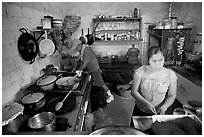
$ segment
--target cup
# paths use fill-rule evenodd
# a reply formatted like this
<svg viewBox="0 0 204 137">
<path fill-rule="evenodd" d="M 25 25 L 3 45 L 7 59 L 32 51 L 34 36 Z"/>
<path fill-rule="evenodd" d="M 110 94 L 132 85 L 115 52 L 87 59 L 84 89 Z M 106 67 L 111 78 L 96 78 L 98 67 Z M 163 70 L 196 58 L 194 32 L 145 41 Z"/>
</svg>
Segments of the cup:
<svg viewBox="0 0 204 137">
<path fill-rule="evenodd" d="M 184 109 L 180 108 L 176 108 L 175 110 L 174 108 L 173 115 L 187 115 L 189 113 Z"/>
</svg>

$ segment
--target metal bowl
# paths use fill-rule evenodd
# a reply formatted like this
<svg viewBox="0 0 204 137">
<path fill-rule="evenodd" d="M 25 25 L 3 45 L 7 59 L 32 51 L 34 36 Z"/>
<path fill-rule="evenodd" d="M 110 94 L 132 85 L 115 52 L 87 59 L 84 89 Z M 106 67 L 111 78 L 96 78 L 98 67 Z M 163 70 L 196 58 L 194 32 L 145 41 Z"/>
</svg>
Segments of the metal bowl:
<svg viewBox="0 0 204 137">
<path fill-rule="evenodd" d="M 144 132 L 138 129 L 132 127 L 126 126 L 107 126 L 109 127 L 104 127 L 96 130 L 93 132 L 89 134 L 91 135 L 146 135 Z"/>
<path fill-rule="evenodd" d="M 56 119 L 55 121 L 56 117 L 55 114 L 51 112 L 41 112 L 43 113 L 39 113 L 34 116 L 33 117 L 29 119 L 28 124 L 29 127 L 35 130 L 44 131 L 49 132 L 54 131 L 55 127 L 56 127 L 55 125 Z"/>
</svg>

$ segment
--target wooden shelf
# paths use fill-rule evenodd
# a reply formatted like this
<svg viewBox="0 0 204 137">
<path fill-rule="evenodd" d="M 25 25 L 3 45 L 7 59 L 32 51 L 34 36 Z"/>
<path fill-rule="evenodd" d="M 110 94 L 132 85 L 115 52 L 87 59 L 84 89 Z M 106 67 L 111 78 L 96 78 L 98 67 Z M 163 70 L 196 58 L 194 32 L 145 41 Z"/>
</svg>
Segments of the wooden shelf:
<svg viewBox="0 0 204 137">
<path fill-rule="evenodd" d="M 98 22 L 107 22 L 116 21 L 120 21 L 124 22 L 125 21 L 137 21 L 142 19 L 142 17 L 138 17 L 140 18 L 93 18 L 93 21 Z"/>
</svg>

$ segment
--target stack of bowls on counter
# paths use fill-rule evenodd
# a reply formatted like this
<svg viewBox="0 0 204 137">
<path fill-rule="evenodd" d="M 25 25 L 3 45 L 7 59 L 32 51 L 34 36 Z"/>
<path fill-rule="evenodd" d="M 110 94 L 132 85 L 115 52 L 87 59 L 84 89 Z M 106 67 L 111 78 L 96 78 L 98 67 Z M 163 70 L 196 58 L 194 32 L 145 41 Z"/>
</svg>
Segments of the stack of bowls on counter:
<svg viewBox="0 0 204 137">
<path fill-rule="evenodd" d="M 63 25 L 63 20 L 61 19 L 53 19 L 52 24 L 53 22 L 53 27 L 57 27 L 61 28 Z"/>
</svg>

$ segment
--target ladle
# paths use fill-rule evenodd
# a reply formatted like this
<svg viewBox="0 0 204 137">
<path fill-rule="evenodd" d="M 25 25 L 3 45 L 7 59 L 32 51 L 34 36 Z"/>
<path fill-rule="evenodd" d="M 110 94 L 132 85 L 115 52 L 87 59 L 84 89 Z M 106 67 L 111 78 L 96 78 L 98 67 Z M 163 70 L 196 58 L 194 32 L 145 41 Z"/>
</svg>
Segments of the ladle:
<svg viewBox="0 0 204 137">
<path fill-rule="evenodd" d="M 77 88 L 79 83 L 78 83 L 74 85 L 71 91 L 70 90 L 62 101 L 57 103 L 55 107 L 56 112 L 57 111 L 60 110 L 60 109 L 63 105 L 63 103 L 70 94 Z"/>
</svg>

